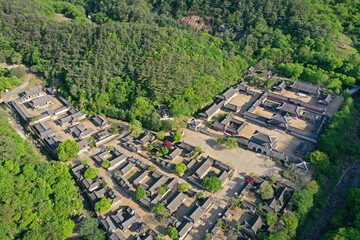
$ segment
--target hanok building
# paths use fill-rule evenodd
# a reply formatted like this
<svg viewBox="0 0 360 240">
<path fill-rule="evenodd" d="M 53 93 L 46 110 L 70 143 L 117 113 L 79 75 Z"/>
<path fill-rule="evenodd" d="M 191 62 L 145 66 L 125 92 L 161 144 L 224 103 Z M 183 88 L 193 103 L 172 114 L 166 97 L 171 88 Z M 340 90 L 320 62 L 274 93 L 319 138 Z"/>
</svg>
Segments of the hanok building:
<svg viewBox="0 0 360 240">
<path fill-rule="evenodd" d="M 107 119 L 100 115 L 95 114 L 95 115 L 92 116 L 91 119 L 95 126 L 100 127 L 102 129 L 107 128 L 105 127 L 109 126 L 109 121 Z"/>
<path fill-rule="evenodd" d="M 281 81 L 280 83 L 274 86 L 273 85 L 273 89 L 274 91 L 283 92 L 286 88 L 286 83 L 285 81 Z"/>
<path fill-rule="evenodd" d="M 238 135 L 247 125 L 247 123 L 245 123 L 232 117 L 229 115 L 228 115 L 220 122 L 216 121 L 213 125 L 213 128 L 219 131 L 226 132 L 232 134 Z"/>
<path fill-rule="evenodd" d="M 180 206 L 187 198 L 187 195 L 181 192 L 179 192 L 169 200 L 167 205 L 165 206 L 169 209 L 170 213 L 172 213 L 176 211 Z"/>
<path fill-rule="evenodd" d="M 269 213 L 269 212 L 276 213 L 280 212 L 280 211 L 288 201 L 288 200 L 290 197 L 291 192 L 290 191 L 287 187 L 278 187 L 280 188 L 276 189 L 275 196 L 271 199 L 269 199 L 263 207 L 264 210 Z"/>
<path fill-rule="evenodd" d="M 256 215 L 252 217 L 252 218 L 249 222 L 245 220 L 241 230 L 242 231 L 247 235 L 248 235 L 253 238 L 255 238 L 258 231 L 259 231 L 263 224 L 263 221 L 260 215 Z"/>
<path fill-rule="evenodd" d="M 209 157 L 203 161 L 198 168 L 195 173 L 196 176 L 200 179 L 204 178 L 208 173 L 209 172 L 214 161 L 212 158 Z"/>
<path fill-rule="evenodd" d="M 39 116 L 38 116 L 36 121 L 33 123 L 37 123 L 49 120 L 50 119 L 55 119 L 62 114 L 64 114 L 70 109 L 66 106 L 63 106 L 57 109 L 52 110 L 52 109 L 46 111 Z"/>
<path fill-rule="evenodd" d="M 288 102 L 283 102 L 278 108 L 277 106 L 277 110 L 281 112 L 283 116 L 284 115 L 287 114 L 292 117 L 296 119 L 297 118 L 300 116 L 301 116 L 302 112 L 304 109 L 304 107 L 300 107 L 294 104 L 286 103 Z"/>
<path fill-rule="evenodd" d="M 41 139 L 53 137 L 55 134 L 56 133 L 54 129 L 49 127 L 46 123 L 40 123 L 35 125 L 34 124 L 33 128 L 35 131 L 35 132 L 39 137 Z"/>
<path fill-rule="evenodd" d="M 223 107 L 224 103 L 224 101 L 221 101 L 221 102 L 217 104 L 218 103 L 215 103 L 211 106 L 203 113 L 201 113 L 199 114 L 200 118 L 204 119 L 204 120 L 208 121 L 220 111 L 221 107 Z"/>
<path fill-rule="evenodd" d="M 174 148 L 169 154 L 165 156 L 167 158 L 171 160 L 173 160 L 181 154 L 183 150 L 180 148 Z"/>
<path fill-rule="evenodd" d="M 73 108 L 68 111 L 69 113 L 69 115 L 58 120 L 58 123 L 63 127 L 71 124 L 74 125 L 78 123 L 87 116 L 87 115 L 76 109 Z"/>
<path fill-rule="evenodd" d="M 151 143 L 156 139 L 156 135 L 148 131 L 149 132 L 146 132 L 144 136 L 143 136 L 139 139 L 138 139 L 134 141 L 138 144 L 142 144 L 140 145 L 144 146 L 149 143 Z"/>
<path fill-rule="evenodd" d="M 303 157 L 307 155 L 315 149 L 309 145 L 310 144 L 304 142 L 300 142 L 300 143 L 295 151 L 296 155 L 300 157 Z"/>
<path fill-rule="evenodd" d="M 296 81 L 290 86 L 291 90 L 297 92 L 302 93 L 316 97 L 318 97 L 320 94 L 320 90 L 322 90 L 318 87 L 313 85 L 307 84 L 303 82 Z"/>
<path fill-rule="evenodd" d="M 239 94 L 239 89 L 236 87 L 230 87 L 230 88 L 226 90 L 223 94 L 217 96 L 217 98 L 223 100 L 224 102 L 223 104 L 225 105 L 230 102 L 233 98 Z"/>
<path fill-rule="evenodd" d="M 292 119 L 292 118 L 285 115 L 275 114 L 268 121 L 269 124 L 283 129 L 287 129 L 289 126 Z"/>
<path fill-rule="evenodd" d="M 186 221 L 182 223 L 179 228 L 178 234 L 179 240 L 181 240 L 185 238 L 186 236 L 191 230 L 194 224 L 189 221 Z"/>
<path fill-rule="evenodd" d="M 20 93 L 19 103 L 22 103 L 30 101 L 35 98 L 42 96 L 45 94 L 43 91 L 41 86 L 37 86 L 28 90 L 27 90 L 21 94 Z"/>
<path fill-rule="evenodd" d="M 116 230 L 118 231 L 114 231 L 109 237 L 109 240 L 126 240 L 126 238 L 120 230 Z"/>
<path fill-rule="evenodd" d="M 52 97 L 51 97 L 48 95 L 38 98 L 36 98 L 30 101 L 30 106 L 34 109 L 43 108 L 48 106 L 49 105 L 54 103 Z"/>
<path fill-rule="evenodd" d="M 13 101 L 10 104 L 15 110 L 17 113 L 25 123 L 29 123 L 31 120 L 31 118 L 29 114 L 25 111 L 21 105 L 20 101 L 18 100 L 20 99 L 17 99 Z"/>
<path fill-rule="evenodd" d="M 277 140 L 278 139 L 274 136 L 271 136 L 256 130 L 255 132 L 250 139 L 248 146 L 248 148 L 253 150 L 254 151 L 265 154 L 265 155 L 269 156 L 271 155 L 271 151 L 276 148 Z"/>
<path fill-rule="evenodd" d="M 80 148 L 80 151 L 82 151 L 90 148 L 89 143 L 89 142 L 86 138 L 84 139 L 83 139 L 77 142 Z"/>
<path fill-rule="evenodd" d="M 43 139 L 43 141 L 45 145 L 46 146 L 54 153 L 56 153 L 56 151 L 58 147 L 61 142 L 60 143 L 61 138 L 60 134 L 59 136 L 48 137 Z"/>
<path fill-rule="evenodd" d="M 90 129 L 86 128 L 85 127 L 83 124 L 79 124 L 69 128 L 69 132 L 75 137 L 81 139 L 83 139 L 89 137 L 93 131 L 93 129 L 89 128 Z"/>
<path fill-rule="evenodd" d="M 324 95 L 322 99 L 318 101 L 318 103 L 325 106 L 329 106 L 333 98 L 334 97 L 330 94 L 325 94 L 327 95 Z"/>
</svg>

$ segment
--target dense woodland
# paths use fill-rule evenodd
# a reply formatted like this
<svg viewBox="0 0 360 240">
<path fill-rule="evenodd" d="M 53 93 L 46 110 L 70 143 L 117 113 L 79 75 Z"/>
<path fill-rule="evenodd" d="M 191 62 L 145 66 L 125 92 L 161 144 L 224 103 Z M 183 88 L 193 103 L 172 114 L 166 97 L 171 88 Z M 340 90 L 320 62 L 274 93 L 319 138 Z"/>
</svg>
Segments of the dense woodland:
<svg viewBox="0 0 360 240">
<path fill-rule="evenodd" d="M 155 106 L 160 103 L 169 104 L 171 113 L 178 119 L 195 114 L 212 102 L 213 97 L 241 79 L 249 66 L 274 71 L 297 80 L 307 81 L 325 87 L 328 92 L 339 94 L 353 85 L 358 85 L 360 78 L 360 19 L 360 0 L 158 0 L 70 0 L 66 1 L 48 0 L 0 0 L 0 62 L 23 63 L 45 78 L 48 85 L 58 85 L 62 93 L 76 106 L 88 113 L 96 112 L 115 118 L 129 121 L 138 129 L 142 126 L 155 130 L 167 130 L 179 121 L 160 121 Z M 300 240 L 308 226 L 317 219 L 325 205 L 324 200 L 335 185 L 340 173 L 339 167 L 350 163 L 359 156 L 359 145 L 351 140 L 350 131 L 358 128 L 353 120 L 358 114 L 358 107 L 348 95 L 344 105 L 332 120 L 328 128 L 319 141 L 319 153 L 314 154 L 308 159 L 318 167 L 314 182 L 294 195 L 294 215 L 290 218 L 297 222 L 262 239 L 287 239 L 296 237 L 295 230 L 299 224 L 297 236 Z M 12 217 L 1 217 L 2 231 L 9 236 L 25 236 L 38 233 L 48 239 L 63 238 L 73 226 L 68 218 L 81 207 L 76 205 L 60 213 L 49 207 L 52 214 L 46 214 L 47 218 L 39 222 L 32 216 L 26 226 L 20 221 L 22 212 L 1 214 Z M 39 173 L 35 175 L 49 185 L 49 195 L 45 202 L 54 206 L 60 199 L 56 197 L 55 189 L 59 176 L 49 179 Z M 186 15 L 197 15 L 201 17 L 199 22 L 205 26 L 199 31 L 180 23 Z M 19 83 L 11 73 L 1 72 L 0 82 L 6 78 L 9 83 L 0 83 L 2 89 Z M 59 172 L 67 179 L 65 184 L 70 184 L 68 173 L 59 165 L 44 164 L 55 172 Z M 54 20 L 55 15 L 61 13 L 72 20 L 66 21 Z M 60 201 L 69 201 L 68 196 L 75 197 L 73 188 L 69 187 L 70 193 Z M 355 223 L 350 225 L 352 233 L 358 234 L 359 226 Z M 339 239 L 335 230 L 327 235 L 327 239 Z M 23 166 L 18 173 L 8 175 L 15 179 L 22 176 Z M 33 210 L 41 204 L 36 202 L 25 206 Z M 18 208 L 4 207 L 2 211 L 18 211 Z M 20 157 L 19 166 L 29 164 L 24 159 Z M 16 154 L 8 156 L 8 160 L 18 159 Z M 56 232 L 57 236 L 49 237 L 50 232 Z M 36 159 L 33 169 L 37 173 Z M 61 203 L 60 210 L 68 206 Z M 31 188 L 27 188 L 27 194 L 32 193 Z M 12 204 L 6 200 L 1 204 Z M 49 231 L 53 227 L 58 231 Z"/>
<path fill-rule="evenodd" d="M 16 133 L 7 120 L 9 116 L 4 112 L 0 110 L 0 218 L 0 239 L 22 239 L 31 240 L 66 239 L 70 233 L 75 229 L 75 223 L 70 219 L 81 212 L 83 207 L 82 203 L 78 198 L 77 189 L 66 165 L 59 163 L 50 163 L 40 155 L 35 153 L 30 143 L 24 140 Z"/>
</svg>

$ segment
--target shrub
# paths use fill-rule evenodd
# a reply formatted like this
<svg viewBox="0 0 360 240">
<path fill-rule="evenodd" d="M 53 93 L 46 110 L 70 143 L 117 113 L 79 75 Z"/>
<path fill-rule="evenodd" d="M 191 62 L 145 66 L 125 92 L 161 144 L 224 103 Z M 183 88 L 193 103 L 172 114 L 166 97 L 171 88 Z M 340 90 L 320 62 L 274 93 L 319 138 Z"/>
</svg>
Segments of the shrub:
<svg viewBox="0 0 360 240">
<path fill-rule="evenodd" d="M 217 138 L 217 143 L 221 145 L 226 143 L 226 140 L 225 139 L 220 137 L 221 138 Z"/>
<path fill-rule="evenodd" d="M 146 148 L 146 150 L 150 152 L 154 147 L 152 144 L 149 144 Z"/>
<path fill-rule="evenodd" d="M 89 161 L 86 159 L 84 159 L 80 162 L 85 166 L 89 164 Z"/>
<path fill-rule="evenodd" d="M 188 192 L 186 191 L 190 188 L 190 184 L 186 182 L 185 182 L 181 184 L 180 184 L 178 188 L 179 191 L 182 192 Z"/>
<path fill-rule="evenodd" d="M 103 161 L 101 165 L 102 167 L 107 169 L 108 168 L 110 167 L 110 163 L 109 160 L 104 160 L 106 161 Z"/>
<path fill-rule="evenodd" d="M 163 140 L 165 137 L 165 132 L 163 131 L 159 131 L 157 134 L 157 139 L 159 140 Z"/>
<path fill-rule="evenodd" d="M 158 193 L 162 195 L 166 193 L 169 188 L 169 186 L 165 184 L 159 188 Z"/>
<path fill-rule="evenodd" d="M 174 239 L 178 238 L 178 230 L 174 227 L 172 227 L 168 229 L 168 234 L 170 238 Z"/>
<path fill-rule="evenodd" d="M 276 222 L 277 224 L 278 218 L 278 217 L 276 213 L 269 212 L 266 216 L 266 223 L 270 226 L 275 226 Z"/>
<path fill-rule="evenodd" d="M 173 141 L 176 142 L 181 142 L 182 140 L 182 135 L 180 133 L 176 132 L 173 134 Z"/>
<path fill-rule="evenodd" d="M 95 210 L 98 212 L 102 212 L 100 213 L 106 212 L 111 209 L 111 200 L 107 198 L 103 198 L 95 204 Z"/>
<path fill-rule="evenodd" d="M 150 166 L 148 169 L 148 171 L 153 172 L 157 170 L 157 167 L 155 166 Z"/>
<path fill-rule="evenodd" d="M 99 170 L 94 168 L 88 168 L 84 173 L 84 177 L 88 179 L 94 179 L 97 175 Z"/>
<path fill-rule="evenodd" d="M 272 186 L 268 183 L 264 183 L 262 187 L 260 189 L 261 197 L 263 200 L 267 200 L 271 198 L 274 194 L 274 190 Z"/>
<path fill-rule="evenodd" d="M 23 67 L 15 67 L 16 68 L 12 68 L 10 71 L 10 75 L 13 76 L 18 77 L 16 78 L 20 79 L 26 76 L 26 69 Z"/>
<path fill-rule="evenodd" d="M 168 209 L 163 205 L 165 204 L 159 203 L 154 207 L 154 213 L 157 215 L 161 215 L 167 217 L 171 216 L 170 215 L 170 213 L 169 209 Z"/>
<path fill-rule="evenodd" d="M 220 179 L 216 177 L 208 177 L 204 179 L 202 183 L 203 185 L 208 191 L 213 192 L 220 190 L 222 187 L 222 183 Z"/>
<path fill-rule="evenodd" d="M 196 198 L 199 200 L 203 199 L 204 197 L 204 192 L 199 192 L 196 194 Z"/>
<path fill-rule="evenodd" d="M 165 155 L 169 153 L 169 152 L 168 148 L 164 147 L 161 147 L 161 151 L 162 155 Z"/>
<path fill-rule="evenodd" d="M 138 200 L 139 200 L 145 197 L 146 195 L 146 191 L 140 186 L 138 186 L 135 191 L 134 194 L 134 195 L 137 201 Z"/>
<path fill-rule="evenodd" d="M 272 184 L 276 184 L 277 181 L 275 177 L 274 176 L 271 176 L 267 177 L 267 180 Z"/>
<path fill-rule="evenodd" d="M 174 168 L 174 171 L 179 174 L 183 174 L 186 170 L 187 168 L 185 164 L 183 163 L 178 163 L 180 164 L 176 164 Z"/>
</svg>

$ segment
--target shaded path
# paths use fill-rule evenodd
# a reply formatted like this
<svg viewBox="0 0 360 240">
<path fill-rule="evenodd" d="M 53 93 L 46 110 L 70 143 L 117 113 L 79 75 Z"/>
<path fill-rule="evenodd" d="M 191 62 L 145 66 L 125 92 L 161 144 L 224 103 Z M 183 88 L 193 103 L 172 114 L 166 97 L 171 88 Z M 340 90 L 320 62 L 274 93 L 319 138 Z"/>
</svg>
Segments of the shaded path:
<svg viewBox="0 0 360 240">
<path fill-rule="evenodd" d="M 323 209 L 321 217 L 317 220 L 307 232 L 304 237 L 305 240 L 315 240 L 320 238 L 323 233 L 323 231 L 328 224 L 329 220 L 336 211 L 346 206 L 346 197 L 351 187 L 360 187 L 360 161 L 355 162 L 348 170 L 344 172 L 343 176 L 340 179 L 336 187 L 329 197 L 327 203 L 326 208 Z"/>
</svg>

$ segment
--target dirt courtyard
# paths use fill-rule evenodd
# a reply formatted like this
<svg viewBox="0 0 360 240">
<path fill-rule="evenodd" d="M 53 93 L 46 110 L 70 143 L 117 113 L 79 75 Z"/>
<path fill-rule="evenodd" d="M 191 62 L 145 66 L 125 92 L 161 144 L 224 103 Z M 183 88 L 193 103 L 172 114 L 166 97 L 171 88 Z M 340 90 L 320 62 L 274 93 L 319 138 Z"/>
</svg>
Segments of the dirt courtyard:
<svg viewBox="0 0 360 240">
<path fill-rule="evenodd" d="M 183 138 L 183 141 L 194 146 L 200 146 L 204 152 L 208 155 L 225 163 L 229 164 L 237 169 L 241 177 L 253 172 L 258 175 L 274 175 L 279 178 L 279 173 L 282 169 L 277 163 L 270 158 L 266 156 L 256 153 L 246 149 L 240 148 L 230 150 L 218 145 L 215 138 L 188 129 L 184 129 L 185 134 Z"/>
</svg>

